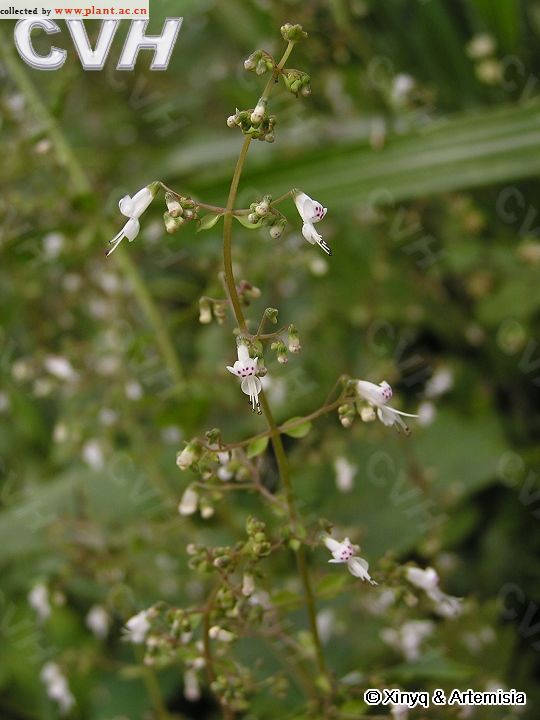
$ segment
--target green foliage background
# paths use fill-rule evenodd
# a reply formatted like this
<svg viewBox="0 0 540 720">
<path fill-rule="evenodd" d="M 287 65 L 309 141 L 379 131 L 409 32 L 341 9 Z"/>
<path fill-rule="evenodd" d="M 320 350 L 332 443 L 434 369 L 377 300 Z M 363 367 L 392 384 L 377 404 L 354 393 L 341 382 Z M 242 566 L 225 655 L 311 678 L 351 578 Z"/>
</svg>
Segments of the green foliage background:
<svg viewBox="0 0 540 720">
<path fill-rule="evenodd" d="M 438 368 L 451 369 L 454 388 L 436 401 L 436 419 L 405 440 L 378 424 L 342 429 L 334 416 L 321 420 L 306 438 L 289 442 L 295 488 L 308 518 L 327 517 L 356 536 L 374 571 L 383 556 L 437 564 L 448 592 L 472 598 L 474 615 L 440 626 L 435 644 L 415 666 L 407 665 L 377 638 L 385 619 L 367 616 L 363 603 L 368 589 L 353 582 L 318 605 L 333 607 L 341 624 L 325 649 L 336 673 L 377 671 L 384 680 L 419 687 L 445 683 L 481 688 L 491 680 L 529 692 L 531 719 L 537 715 L 539 565 L 538 407 L 540 379 L 538 174 L 540 170 L 539 2 L 506 0 L 357 0 L 152 2 L 152 29 L 168 16 L 185 15 L 184 25 L 168 72 L 151 73 L 145 57 L 134 73 L 116 73 L 112 56 L 103 73 L 82 72 L 66 31 L 54 42 L 71 50 L 67 66 L 54 74 L 31 70 L 15 55 L 10 22 L 1 25 L 0 389 L 9 404 L 0 413 L 0 716 L 8 720 L 52 719 L 57 715 L 38 678 L 44 657 L 62 658 L 78 701 L 75 717 L 102 720 L 148 717 L 150 681 L 131 647 L 120 641 L 120 629 L 128 616 L 162 598 L 181 606 L 203 591 L 187 567 L 186 543 L 226 544 L 241 536 L 247 514 L 262 513 L 257 497 L 227 496 L 210 521 L 181 519 L 175 509 L 188 480 L 174 466 L 181 439 L 218 426 L 231 441 L 261 431 L 264 422 L 251 415 L 225 368 L 235 357 L 229 328 L 198 324 L 198 297 L 219 294 L 220 228 L 196 235 L 192 226 L 172 237 L 165 235 L 157 205 L 144 214 L 140 238 L 106 261 L 103 248 L 119 226 L 118 198 L 156 179 L 210 203 L 224 204 L 241 137 L 224 123 L 235 107 L 253 107 L 262 81 L 242 69 L 243 59 L 258 46 L 277 51 L 282 22 L 302 22 L 311 38 L 296 50 L 294 64 L 312 75 L 313 95 L 307 100 L 275 92 L 276 144 L 253 146 L 240 190 L 240 205 L 299 186 L 329 208 L 323 233 L 335 252 L 321 275 L 319 250 L 298 238 L 298 216 L 289 206 L 290 230 L 280 241 L 235 227 L 235 258 L 243 276 L 263 289 L 251 317 L 271 305 L 300 328 L 303 350 L 283 368 L 270 359 L 270 375 L 284 379 L 284 398 L 275 405 L 280 422 L 321 405 L 339 373 L 392 383 L 410 412 L 425 400 L 425 383 Z M 483 31 L 494 36 L 504 77 L 487 85 L 464 49 L 472 36 Z M 157 677 L 171 710 L 187 717 L 214 717 L 210 701 L 189 709 L 181 700 L 181 671 L 174 667 Z M 66 598 L 45 628 L 39 628 L 25 598 L 39 579 Z M 102 644 L 84 626 L 85 613 L 93 603 L 106 604 L 116 619 L 110 638 Z M 342 454 L 358 467 L 354 491 L 346 496 L 335 488 L 333 460 Z M 412 74 L 418 86 L 412 101 L 398 107 L 390 101 L 390 83 L 396 73 Z M 74 385 L 49 377 L 42 364 L 49 354 L 67 357 L 80 377 Z M 98 441 L 105 455 L 102 469 L 89 469 L 82 452 L 88 441 Z M 497 640 L 472 650 L 465 638 L 485 626 L 493 627 Z M 273 582 L 295 590 L 293 562 L 273 568 Z M 280 703 L 265 697 L 252 707 L 255 717 L 276 717 Z M 317 581 L 329 575 L 323 548 L 309 557 Z M 255 642 L 244 652 L 274 666 L 268 649 Z M 65 240 L 58 254 L 47 252 L 44 237 L 59 232 Z M 125 385 L 136 381 L 144 388 L 140 400 L 127 399 Z M 102 409 L 113 410 L 117 418 L 108 423 Z"/>
</svg>

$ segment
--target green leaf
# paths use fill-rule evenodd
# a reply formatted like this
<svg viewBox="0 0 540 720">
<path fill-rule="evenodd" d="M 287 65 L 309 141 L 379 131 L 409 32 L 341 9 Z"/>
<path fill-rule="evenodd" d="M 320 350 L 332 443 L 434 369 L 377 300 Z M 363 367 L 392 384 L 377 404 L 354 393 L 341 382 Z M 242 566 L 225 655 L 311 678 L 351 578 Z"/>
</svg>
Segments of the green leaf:
<svg viewBox="0 0 540 720">
<path fill-rule="evenodd" d="M 244 227 L 251 230 L 259 228 L 262 226 L 261 220 L 254 224 L 248 221 L 248 215 L 235 215 L 236 220 Z"/>
<path fill-rule="evenodd" d="M 306 436 L 309 432 L 311 430 L 312 424 L 309 420 L 301 424 L 294 427 L 288 430 L 284 430 L 285 434 L 291 437 L 296 438 L 302 438 Z M 295 417 L 287 421 L 286 425 L 303 419 L 299 417 Z"/>
<path fill-rule="evenodd" d="M 208 230 L 214 227 L 223 215 L 223 213 L 209 213 L 202 218 L 197 229 L 197 232 Z"/>
<path fill-rule="evenodd" d="M 252 458 L 257 456 L 263 453 L 266 449 L 268 445 L 269 439 L 268 437 L 263 437 L 255 440 L 250 443 L 247 448 L 247 457 Z"/>
</svg>

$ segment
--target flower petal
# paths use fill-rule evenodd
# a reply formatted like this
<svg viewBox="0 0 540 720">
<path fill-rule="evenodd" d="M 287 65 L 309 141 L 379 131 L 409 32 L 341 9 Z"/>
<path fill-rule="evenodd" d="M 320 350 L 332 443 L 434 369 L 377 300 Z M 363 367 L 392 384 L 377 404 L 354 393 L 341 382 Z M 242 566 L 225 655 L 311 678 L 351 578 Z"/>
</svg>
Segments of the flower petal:
<svg viewBox="0 0 540 720">
<path fill-rule="evenodd" d="M 125 195 L 119 202 L 119 208 L 121 213 L 127 217 L 132 217 L 133 213 L 134 206 L 132 198 L 128 195 Z"/>
<path fill-rule="evenodd" d="M 369 381 L 361 380 L 357 380 L 357 391 L 360 396 L 373 405 L 379 407 L 385 403 L 385 399 L 381 387 Z"/>
<path fill-rule="evenodd" d="M 131 217 L 139 218 L 152 202 L 154 196 L 148 187 L 144 187 L 136 193 L 136 194 L 132 199 L 132 204 L 130 216 Z"/>
<path fill-rule="evenodd" d="M 323 541 L 328 550 L 333 553 L 338 552 L 341 548 L 342 544 L 336 540 L 326 535 L 323 540 Z"/>
<path fill-rule="evenodd" d="M 297 208 L 299 214 L 304 222 L 309 222 L 308 218 L 305 215 L 305 205 L 306 201 L 307 201 L 312 203 L 311 199 L 306 194 L 302 192 L 297 192 L 299 193 L 294 194 L 294 201 Z"/>
<path fill-rule="evenodd" d="M 369 564 L 363 558 L 357 557 L 352 557 L 347 563 L 349 571 L 352 575 L 361 579 L 369 582 L 373 585 L 378 585 L 371 577 L 368 572 Z"/>
<path fill-rule="evenodd" d="M 126 224 L 123 229 L 123 233 L 130 243 L 136 238 L 139 233 L 140 229 L 140 224 L 137 218 L 131 218 Z"/>
</svg>

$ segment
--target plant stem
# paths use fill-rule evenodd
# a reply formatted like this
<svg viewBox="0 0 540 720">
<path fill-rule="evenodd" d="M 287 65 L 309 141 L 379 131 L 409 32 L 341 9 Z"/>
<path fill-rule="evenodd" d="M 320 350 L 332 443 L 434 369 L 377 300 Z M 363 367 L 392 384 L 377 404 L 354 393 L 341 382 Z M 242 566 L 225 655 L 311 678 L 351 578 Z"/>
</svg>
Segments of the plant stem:
<svg viewBox="0 0 540 720">
<path fill-rule="evenodd" d="M 240 330 L 246 334 L 247 328 L 235 282 L 232 263 L 232 225 L 233 215 L 232 213 L 237 194 L 239 182 L 250 145 L 251 141 L 250 137 L 246 136 L 244 140 L 231 183 L 224 220 L 223 253 L 225 280 L 229 296 L 237 323 Z"/>
<path fill-rule="evenodd" d="M 223 250 L 225 277 L 225 281 L 237 324 L 241 332 L 247 333 L 247 325 L 239 299 L 232 264 L 232 228 L 233 210 L 244 165 L 251 142 L 251 138 L 246 136 L 243 143 L 231 183 L 224 222 Z M 278 467 L 279 476 L 285 491 L 290 524 L 294 533 L 298 527 L 298 518 L 295 506 L 293 489 L 290 477 L 288 465 L 280 430 L 276 424 L 265 394 L 261 391 L 260 396 L 261 407 L 267 423 Z M 317 666 L 320 674 L 328 679 L 328 675 L 322 645 L 317 627 L 315 602 L 306 561 L 304 547 L 301 543 L 299 550 L 295 550 L 296 560 L 304 592 L 305 603 L 316 654 Z M 267 98 L 272 87 L 292 50 L 294 43 L 289 43 L 280 63 L 274 71 L 265 88 L 262 97 Z"/>
<path fill-rule="evenodd" d="M 271 432 L 271 437 L 280 477 L 285 489 L 290 521 L 294 533 L 298 527 L 298 520 L 294 502 L 294 494 L 290 477 L 288 464 L 280 431 L 276 425 L 265 394 L 261 392 L 261 406 Z M 315 647 L 318 670 L 323 675 L 328 676 L 322 645 L 317 627 L 315 602 L 305 555 L 304 547 L 302 543 L 295 553 L 297 565 L 302 582 L 312 637 Z"/>
</svg>

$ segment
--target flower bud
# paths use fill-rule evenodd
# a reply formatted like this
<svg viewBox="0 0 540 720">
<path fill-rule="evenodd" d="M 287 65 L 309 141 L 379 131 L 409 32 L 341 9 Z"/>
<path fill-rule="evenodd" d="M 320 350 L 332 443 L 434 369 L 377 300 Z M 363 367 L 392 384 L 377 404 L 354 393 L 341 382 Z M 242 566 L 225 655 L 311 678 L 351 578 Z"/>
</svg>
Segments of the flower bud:
<svg viewBox="0 0 540 720">
<path fill-rule="evenodd" d="M 177 218 L 183 214 L 183 209 L 179 201 L 173 193 L 167 193 L 165 197 L 167 207 L 169 214 L 172 218 Z"/>
<path fill-rule="evenodd" d="M 179 514 L 183 516 L 188 516 L 194 514 L 197 510 L 199 498 L 198 492 L 196 490 L 193 486 L 189 486 L 184 492 L 178 507 Z"/>
<path fill-rule="evenodd" d="M 271 344 L 271 350 L 276 352 L 277 356 L 277 359 L 280 364 L 285 364 L 288 362 L 287 349 L 284 343 L 280 340 Z"/>
<path fill-rule="evenodd" d="M 306 39 L 309 35 L 303 30 L 302 25 L 296 24 L 287 23 L 281 27 L 281 33 L 283 38 L 288 42 L 297 42 Z"/>
<path fill-rule="evenodd" d="M 254 70 L 257 66 L 257 65 L 260 60 L 261 55 L 260 51 L 256 51 L 249 56 L 244 62 L 244 68 L 248 71 Z"/>
<path fill-rule="evenodd" d="M 269 320 L 273 325 L 277 324 L 278 320 L 278 310 L 274 308 L 266 308 L 264 312 L 264 314 L 265 318 Z"/>
<path fill-rule="evenodd" d="M 209 629 L 208 635 L 211 639 L 215 639 L 224 642 L 230 642 L 235 639 L 235 635 L 227 630 L 223 629 L 218 626 L 214 626 Z"/>
<path fill-rule="evenodd" d="M 259 219 L 258 215 L 254 212 L 248 215 L 248 220 L 251 224 L 255 224 L 257 223 Z"/>
<path fill-rule="evenodd" d="M 214 315 L 219 325 L 223 325 L 225 321 L 227 309 L 227 302 L 215 302 L 213 306 Z"/>
<path fill-rule="evenodd" d="M 238 116 L 236 115 L 232 115 L 227 118 L 227 124 L 229 128 L 233 128 L 237 126 L 238 124 Z"/>
<path fill-rule="evenodd" d="M 297 353 L 301 350 L 301 346 L 298 332 L 295 326 L 291 324 L 288 329 L 288 347 L 289 351 L 293 353 Z"/>
<path fill-rule="evenodd" d="M 191 442 L 180 452 L 177 455 L 176 463 L 178 467 L 182 470 L 186 470 L 190 468 L 199 457 L 200 453 L 200 448 L 195 442 Z"/>
<path fill-rule="evenodd" d="M 202 324 L 210 324 L 212 321 L 212 311 L 210 303 L 207 298 L 201 298 L 199 302 L 199 322 Z"/>
<path fill-rule="evenodd" d="M 271 133 L 267 133 L 264 137 L 264 141 L 268 142 L 269 143 L 273 143 L 275 140 L 275 135 L 272 131 Z"/>
<path fill-rule="evenodd" d="M 168 210 L 166 211 L 163 216 L 166 231 L 170 234 L 175 234 L 181 227 L 185 222 L 182 217 L 172 217 Z"/>
<path fill-rule="evenodd" d="M 245 573 L 243 577 L 242 588 L 242 594 L 246 597 L 250 597 L 253 593 L 255 589 L 255 582 L 253 577 L 250 573 Z"/>
<path fill-rule="evenodd" d="M 262 202 L 256 206 L 255 212 L 258 217 L 262 217 L 266 215 L 269 211 L 269 207 L 268 203 L 264 202 Z"/>
<path fill-rule="evenodd" d="M 307 73 L 296 69 L 286 69 L 283 70 L 282 75 L 284 82 L 288 90 L 297 96 L 301 93 L 306 96 L 311 94 L 310 77 Z"/>
<path fill-rule="evenodd" d="M 267 72 L 268 68 L 268 66 L 265 60 L 262 59 L 257 63 L 255 71 L 258 76 L 260 76 Z"/>
<path fill-rule="evenodd" d="M 280 225 L 276 224 L 270 228 L 269 234 L 272 239 L 277 239 L 281 236 L 283 231 L 283 227 Z"/>
<path fill-rule="evenodd" d="M 355 416 L 355 411 L 352 405 L 348 404 L 344 404 L 338 408 L 338 414 L 341 425 L 345 428 L 351 427 Z"/>
<path fill-rule="evenodd" d="M 252 125 L 257 126 L 261 123 L 263 119 L 266 112 L 267 102 L 266 98 L 260 98 L 257 105 L 251 114 L 250 118 Z"/>
<path fill-rule="evenodd" d="M 360 416 L 363 422 L 373 422 L 376 418 L 375 410 L 370 406 L 363 406 L 360 411 Z"/>
</svg>

